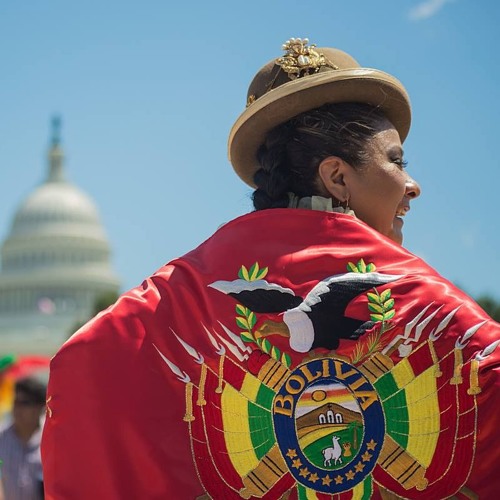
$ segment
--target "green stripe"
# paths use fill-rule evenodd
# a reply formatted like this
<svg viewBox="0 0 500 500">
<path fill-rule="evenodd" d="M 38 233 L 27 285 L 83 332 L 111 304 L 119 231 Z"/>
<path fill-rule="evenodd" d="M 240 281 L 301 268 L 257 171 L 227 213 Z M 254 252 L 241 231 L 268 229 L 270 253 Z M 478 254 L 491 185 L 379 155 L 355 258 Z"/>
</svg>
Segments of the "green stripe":
<svg viewBox="0 0 500 500">
<path fill-rule="evenodd" d="M 369 500 L 372 496 L 373 489 L 372 482 L 372 478 L 371 474 L 369 474 L 364 481 L 363 485 L 364 489 L 363 490 L 363 494 L 361 500 Z"/>
<path fill-rule="evenodd" d="M 305 487 L 297 483 L 297 496 L 298 500 L 309 500 L 307 499 L 307 495 L 306 488 Z"/>
<path fill-rule="evenodd" d="M 257 394 L 255 403 L 249 401 L 248 405 L 249 425 L 251 439 L 258 461 L 265 455 L 276 442 L 274 435 L 271 408 L 275 393 L 265 385 L 261 384 Z"/>
<path fill-rule="evenodd" d="M 408 442 L 409 424 L 409 418 L 405 393 L 404 390 L 399 390 L 392 373 L 388 372 L 378 379 L 374 384 L 375 387 L 380 396 L 380 398 L 383 402 L 383 408 L 385 416 L 387 433 L 402 447 L 406 448 Z"/>
</svg>

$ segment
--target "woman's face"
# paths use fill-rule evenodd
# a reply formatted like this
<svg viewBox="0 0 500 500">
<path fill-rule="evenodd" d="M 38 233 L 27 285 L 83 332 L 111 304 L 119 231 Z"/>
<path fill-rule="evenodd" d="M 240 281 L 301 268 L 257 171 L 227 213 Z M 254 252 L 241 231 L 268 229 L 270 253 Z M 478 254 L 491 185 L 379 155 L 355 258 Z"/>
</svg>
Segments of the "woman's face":
<svg viewBox="0 0 500 500">
<path fill-rule="evenodd" d="M 389 121 L 383 121 L 380 125 L 380 129 L 367 145 L 367 152 L 370 159 L 368 163 L 356 169 L 350 167 L 345 177 L 346 186 L 349 197 L 349 205 L 354 211 L 357 217 L 379 232 L 401 245 L 403 238 L 402 231 L 404 215 L 410 210 L 410 201 L 420 195 L 420 187 L 408 174 L 404 168 L 403 152 L 399 134 Z"/>
</svg>

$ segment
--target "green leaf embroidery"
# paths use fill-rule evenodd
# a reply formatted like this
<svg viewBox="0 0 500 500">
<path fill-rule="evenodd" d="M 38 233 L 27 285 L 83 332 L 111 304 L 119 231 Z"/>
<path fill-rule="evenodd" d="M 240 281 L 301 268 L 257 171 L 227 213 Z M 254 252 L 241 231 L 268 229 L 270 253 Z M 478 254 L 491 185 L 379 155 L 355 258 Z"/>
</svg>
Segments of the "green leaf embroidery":
<svg viewBox="0 0 500 500">
<path fill-rule="evenodd" d="M 375 287 L 372 292 L 367 292 L 367 296 L 368 300 L 367 307 L 370 312 L 370 319 L 377 323 L 382 323 L 368 337 L 366 343 L 357 345 L 354 350 L 351 356 L 351 360 L 354 364 L 358 364 L 363 360 L 368 358 L 373 353 L 382 349 L 384 343 L 382 338 L 385 332 L 391 329 L 391 326 L 385 323 L 395 317 L 396 310 L 394 309 L 395 301 L 391 296 L 391 289 L 386 289 L 380 294 Z M 371 263 L 366 266 L 366 272 L 372 272 L 377 268 Z M 362 272 L 364 262 L 362 258 L 357 264 L 357 268 Z"/>
<path fill-rule="evenodd" d="M 348 262 L 347 267 L 348 271 L 357 273 L 359 272 L 357 267 L 351 262 Z"/>
<path fill-rule="evenodd" d="M 263 352 L 268 353 L 271 351 L 271 344 L 268 339 L 263 339 L 261 345 Z"/>
<path fill-rule="evenodd" d="M 291 357 L 286 353 L 282 353 L 281 359 L 281 363 L 285 365 L 288 369 L 290 367 L 291 363 Z"/>
<path fill-rule="evenodd" d="M 394 299 L 390 298 L 390 299 L 385 301 L 383 304 L 383 306 L 386 311 L 393 308 L 393 307 L 395 303 Z M 382 297 L 381 298 L 382 300 Z"/>
<path fill-rule="evenodd" d="M 236 317 L 236 322 L 239 327 L 246 330 L 249 330 L 249 325 L 247 319 L 243 317 Z"/>
<path fill-rule="evenodd" d="M 358 269 L 360 273 L 366 273 L 366 265 L 363 259 L 360 259 L 360 260 L 357 265 Z"/>
<path fill-rule="evenodd" d="M 248 270 L 243 264 L 238 272 L 239 278 L 250 282 L 262 279 L 267 275 L 268 271 L 267 267 L 260 269 L 259 263 L 255 262 Z"/>
<path fill-rule="evenodd" d="M 395 302 L 393 298 L 391 298 L 391 291 L 389 288 L 380 294 L 374 289 L 376 291 L 367 293 L 368 301 L 369 301 L 367 305 L 370 312 L 375 313 L 370 315 L 372 321 L 381 321 L 383 322 L 381 330 L 384 330 L 384 322 L 393 318 L 395 314 L 395 310 L 393 309 Z"/>
<path fill-rule="evenodd" d="M 281 352 L 277 347 L 273 346 L 272 345 L 271 354 L 272 358 L 279 360 L 280 358 Z"/>
<path fill-rule="evenodd" d="M 241 338 L 244 342 L 251 343 L 255 342 L 255 340 L 252 335 L 248 332 L 241 332 L 240 335 Z"/>
<path fill-rule="evenodd" d="M 380 313 L 382 313 L 381 314 L 385 312 L 383 307 L 377 304 L 373 303 L 368 303 L 368 308 L 371 312 Z"/>
<path fill-rule="evenodd" d="M 253 331 L 258 321 L 257 316 L 254 312 L 241 304 L 235 305 L 236 316 L 235 320 L 238 327 L 244 331 L 240 332 L 240 336 L 243 341 L 249 343 L 255 343 L 262 351 L 278 361 L 280 361 L 288 367 L 291 365 L 291 357 L 285 353 L 281 353 L 280 349 L 272 345 L 270 341 L 263 337 L 256 338 Z M 248 268 L 243 264 L 238 272 L 238 277 L 243 280 L 250 282 L 262 279 L 268 274 L 268 266 L 261 269 L 257 261 Z"/>
<path fill-rule="evenodd" d="M 247 314 L 247 308 L 240 304 L 237 304 L 235 308 L 237 314 L 240 315 L 246 316 Z"/>
<path fill-rule="evenodd" d="M 372 272 L 376 270 L 376 266 L 372 263 L 368 263 L 367 265 L 362 257 L 358 262 L 357 264 L 350 262 L 347 263 L 347 270 L 351 272 L 360 273 L 365 273 Z"/>
<path fill-rule="evenodd" d="M 392 309 L 392 310 L 384 314 L 384 320 L 388 320 L 393 318 L 394 317 L 396 312 L 395 309 Z"/>
<path fill-rule="evenodd" d="M 257 279 L 262 279 L 267 275 L 268 271 L 268 267 L 265 267 L 258 272 L 256 280 Z"/>
<path fill-rule="evenodd" d="M 256 316 L 254 312 L 250 311 L 247 317 L 247 319 L 250 331 L 252 329 L 253 329 L 257 321 L 257 320 Z"/>
<path fill-rule="evenodd" d="M 259 267 L 258 262 L 255 262 L 251 267 L 249 271 L 249 279 L 250 281 L 254 281 L 255 280 L 257 276 L 259 271 Z"/>
<path fill-rule="evenodd" d="M 243 265 L 238 273 L 238 275 L 239 277 L 244 280 L 249 281 L 249 276 L 247 268 Z"/>
</svg>

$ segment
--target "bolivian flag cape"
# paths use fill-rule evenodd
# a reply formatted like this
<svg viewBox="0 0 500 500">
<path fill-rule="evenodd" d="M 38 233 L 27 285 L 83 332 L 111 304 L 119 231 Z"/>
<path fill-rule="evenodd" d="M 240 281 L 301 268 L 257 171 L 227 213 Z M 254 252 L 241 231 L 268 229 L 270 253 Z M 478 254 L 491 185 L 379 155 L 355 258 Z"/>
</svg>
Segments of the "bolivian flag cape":
<svg viewBox="0 0 500 500">
<path fill-rule="evenodd" d="M 197 249 L 168 264 L 76 333 L 52 360 L 43 448 L 46 499 L 183 499 L 206 498 L 327 499 L 396 498 L 426 499 L 459 498 L 495 498 L 500 488 L 499 387 L 500 327 L 469 298 L 418 258 L 349 215 L 302 210 L 278 209 L 248 214 L 225 225 Z"/>
</svg>

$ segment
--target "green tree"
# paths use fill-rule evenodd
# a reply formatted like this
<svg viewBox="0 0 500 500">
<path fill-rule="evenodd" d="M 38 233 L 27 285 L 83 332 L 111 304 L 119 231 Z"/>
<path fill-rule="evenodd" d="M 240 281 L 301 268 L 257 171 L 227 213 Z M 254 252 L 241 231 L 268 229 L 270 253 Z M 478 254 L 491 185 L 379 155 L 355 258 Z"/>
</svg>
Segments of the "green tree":
<svg viewBox="0 0 500 500">
<path fill-rule="evenodd" d="M 118 292 L 112 291 L 108 291 L 102 293 L 96 297 L 94 304 L 93 310 L 92 317 L 94 316 L 111 305 L 115 303 L 119 296 Z"/>
<path fill-rule="evenodd" d="M 71 329 L 68 336 L 69 337 L 81 327 L 100 312 L 115 303 L 119 296 L 119 293 L 114 291 L 108 291 L 100 294 L 96 297 L 91 314 L 87 320 L 76 323 Z"/>
<path fill-rule="evenodd" d="M 500 322 L 500 302 L 496 301 L 492 296 L 486 295 L 482 295 L 484 296 L 479 297 L 476 301 L 483 309 L 486 313 L 492 317 L 495 321 Z"/>
<path fill-rule="evenodd" d="M 348 424 L 348 430 L 350 431 L 351 439 L 353 449 L 353 453 L 357 451 L 359 445 L 360 437 L 362 434 L 362 424 L 357 421 L 353 421 Z"/>
</svg>

